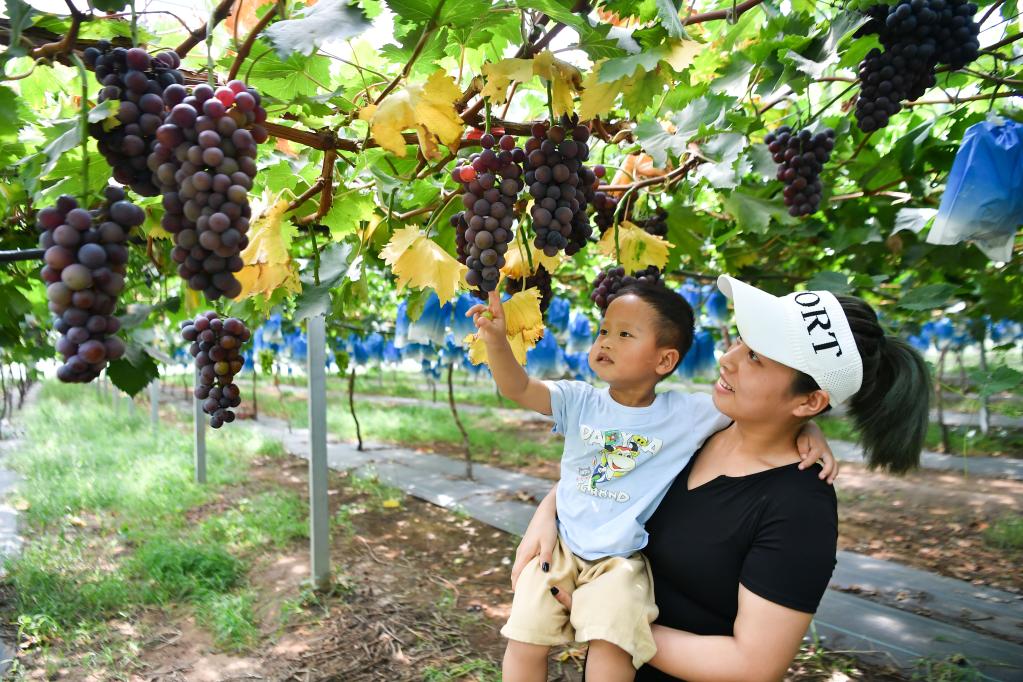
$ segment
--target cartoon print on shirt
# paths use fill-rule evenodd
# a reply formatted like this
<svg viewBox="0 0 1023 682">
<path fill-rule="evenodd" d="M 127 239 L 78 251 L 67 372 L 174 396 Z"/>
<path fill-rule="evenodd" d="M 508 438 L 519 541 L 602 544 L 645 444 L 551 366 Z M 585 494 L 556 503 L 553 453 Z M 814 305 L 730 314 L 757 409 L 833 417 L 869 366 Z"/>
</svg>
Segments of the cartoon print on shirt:
<svg viewBox="0 0 1023 682">
<path fill-rule="evenodd" d="M 601 450 L 594 455 L 590 468 L 586 473 L 589 479 L 587 488 L 595 490 L 599 483 L 608 482 L 626 475 L 636 467 L 638 457 L 643 453 L 655 454 L 660 448 L 660 440 L 650 439 L 640 434 L 630 434 L 617 429 L 601 431 L 602 439 Z M 585 429 L 582 435 L 586 437 Z"/>
</svg>

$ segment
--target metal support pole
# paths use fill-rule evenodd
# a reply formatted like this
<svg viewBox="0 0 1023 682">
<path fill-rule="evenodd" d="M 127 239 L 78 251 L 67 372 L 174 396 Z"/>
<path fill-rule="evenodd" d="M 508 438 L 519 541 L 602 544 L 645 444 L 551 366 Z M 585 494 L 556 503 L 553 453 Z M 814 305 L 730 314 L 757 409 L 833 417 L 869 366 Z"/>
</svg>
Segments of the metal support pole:
<svg viewBox="0 0 1023 682">
<path fill-rule="evenodd" d="M 324 316 L 315 316 L 308 320 L 308 345 L 307 362 L 310 447 L 309 470 L 310 514 L 310 548 L 311 578 L 314 588 L 321 591 L 328 590 L 330 583 L 329 542 L 329 516 L 327 486 L 328 472 L 326 438 L 326 374 L 325 367 L 326 353 L 325 320 Z"/>
<path fill-rule="evenodd" d="M 150 414 L 151 426 L 155 434 L 158 428 L 159 418 L 159 404 L 160 382 L 158 377 L 149 383 Z"/>
<path fill-rule="evenodd" d="M 202 409 L 201 401 L 193 396 L 194 426 L 194 459 L 195 479 L 196 483 L 205 484 L 207 479 L 205 431 L 206 423 L 206 417 Z M 194 375 L 197 385 L 199 373 L 197 367 Z"/>
</svg>

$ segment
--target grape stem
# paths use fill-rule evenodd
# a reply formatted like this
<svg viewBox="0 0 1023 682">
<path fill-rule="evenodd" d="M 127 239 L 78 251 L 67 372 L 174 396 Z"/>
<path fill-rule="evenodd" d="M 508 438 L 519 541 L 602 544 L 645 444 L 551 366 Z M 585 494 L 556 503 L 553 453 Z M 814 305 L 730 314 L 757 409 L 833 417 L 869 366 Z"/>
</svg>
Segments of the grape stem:
<svg viewBox="0 0 1023 682">
<path fill-rule="evenodd" d="M 256 40 L 263 31 L 277 15 L 279 5 L 275 3 L 260 20 L 255 26 L 238 49 L 236 57 L 229 71 L 227 78 L 228 81 L 235 79 L 243 62 L 247 59 Z"/>
<path fill-rule="evenodd" d="M 550 81 L 546 81 L 547 101 L 548 110 L 550 118 L 551 125 L 556 125 L 556 119 L 553 108 L 552 85 Z"/>
<path fill-rule="evenodd" d="M 82 82 L 81 106 L 79 119 L 80 123 L 80 132 L 82 147 L 82 190 L 80 196 L 82 206 L 88 208 L 89 182 L 89 166 L 88 143 L 89 139 L 88 126 L 88 86 L 89 74 L 84 64 L 78 55 L 72 52 L 70 58 L 77 68 Z"/>
<path fill-rule="evenodd" d="M 207 54 L 207 82 L 210 87 L 215 87 L 216 83 L 214 69 L 215 66 L 212 53 L 213 45 L 213 31 L 216 24 L 214 20 L 214 14 L 211 14 L 210 19 L 206 25 L 207 29 L 205 39 Z"/>
<path fill-rule="evenodd" d="M 138 27 L 137 20 L 138 18 L 135 5 L 135 0 L 129 0 L 131 15 L 131 38 L 133 47 L 138 47 Z"/>
</svg>

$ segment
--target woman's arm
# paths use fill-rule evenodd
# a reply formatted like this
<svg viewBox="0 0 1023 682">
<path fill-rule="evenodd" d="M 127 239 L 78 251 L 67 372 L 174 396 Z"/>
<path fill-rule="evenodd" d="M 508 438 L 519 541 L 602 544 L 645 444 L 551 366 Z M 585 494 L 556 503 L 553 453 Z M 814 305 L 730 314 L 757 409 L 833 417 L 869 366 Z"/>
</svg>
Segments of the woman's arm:
<svg viewBox="0 0 1023 682">
<path fill-rule="evenodd" d="M 812 615 L 785 607 L 757 595 L 740 584 L 738 591 L 738 610 L 732 636 L 701 636 L 658 625 L 652 627 L 657 651 L 650 665 L 668 674 L 694 682 L 772 682 L 781 679 L 793 660 L 812 619 Z"/>
<path fill-rule="evenodd" d="M 538 506 L 516 550 L 515 561 L 512 568 L 511 577 L 513 590 L 520 573 L 529 560 L 539 555 L 542 569 L 544 565 L 549 567 L 558 536 L 556 518 L 556 496 L 557 484 L 555 484 Z"/>
</svg>

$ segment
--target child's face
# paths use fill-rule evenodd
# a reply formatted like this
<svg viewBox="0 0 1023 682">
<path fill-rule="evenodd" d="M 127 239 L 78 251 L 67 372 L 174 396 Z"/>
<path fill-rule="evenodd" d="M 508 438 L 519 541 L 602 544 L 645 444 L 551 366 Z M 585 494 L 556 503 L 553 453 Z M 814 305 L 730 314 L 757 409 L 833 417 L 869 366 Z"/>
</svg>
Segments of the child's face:
<svg viewBox="0 0 1023 682">
<path fill-rule="evenodd" d="M 599 329 L 598 335 L 589 352 L 589 364 L 598 377 L 612 386 L 649 382 L 653 384 L 671 368 L 672 359 L 664 357 L 673 350 L 659 346 L 657 338 L 657 312 L 635 294 L 615 298 L 608 307 Z"/>
</svg>

